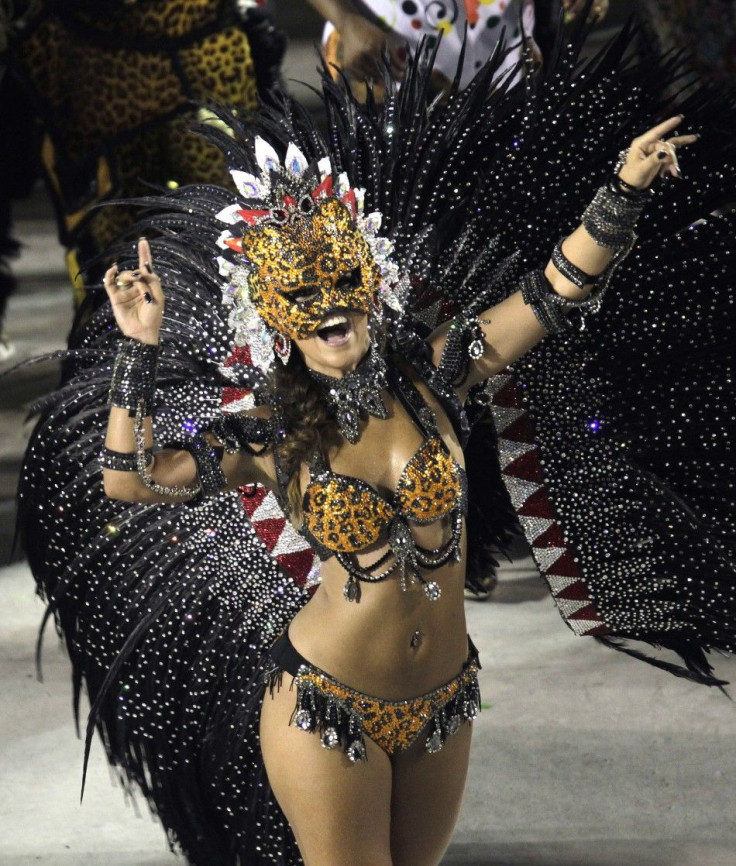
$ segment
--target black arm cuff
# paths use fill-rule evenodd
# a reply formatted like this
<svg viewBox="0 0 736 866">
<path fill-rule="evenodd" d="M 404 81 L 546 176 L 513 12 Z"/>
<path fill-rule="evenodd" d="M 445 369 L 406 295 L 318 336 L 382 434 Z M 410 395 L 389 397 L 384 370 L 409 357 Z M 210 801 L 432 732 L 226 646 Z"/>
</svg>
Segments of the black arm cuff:
<svg viewBox="0 0 736 866">
<path fill-rule="evenodd" d="M 142 403 L 144 416 L 152 414 L 156 384 L 156 377 L 158 354 L 158 346 L 143 343 L 131 338 L 124 338 L 119 344 L 113 368 L 108 403 L 113 406 L 126 409 L 133 418 L 140 403 Z"/>
<path fill-rule="evenodd" d="M 228 484 L 220 465 L 224 452 L 224 448 L 211 445 L 203 435 L 198 434 L 182 442 L 182 447 L 191 454 L 196 464 L 200 487 L 200 498 L 206 498 L 214 496 Z"/>
</svg>

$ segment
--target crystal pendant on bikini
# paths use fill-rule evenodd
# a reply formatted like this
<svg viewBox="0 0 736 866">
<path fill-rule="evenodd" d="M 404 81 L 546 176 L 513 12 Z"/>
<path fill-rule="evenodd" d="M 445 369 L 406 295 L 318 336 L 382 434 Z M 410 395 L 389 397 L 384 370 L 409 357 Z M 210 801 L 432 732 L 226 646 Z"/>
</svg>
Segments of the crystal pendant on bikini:
<svg viewBox="0 0 736 866">
<path fill-rule="evenodd" d="M 324 730 L 321 739 L 321 743 L 324 748 L 330 750 L 336 748 L 339 744 L 339 734 L 335 727 L 329 727 Z"/>
<path fill-rule="evenodd" d="M 441 595 L 441 589 L 438 583 L 434 581 L 424 582 L 423 588 L 427 598 L 431 601 L 437 601 Z"/>
<path fill-rule="evenodd" d="M 310 712 L 305 709 L 300 709 L 296 714 L 294 718 L 294 724 L 303 731 L 310 731 L 313 726 L 313 721 Z"/>
<path fill-rule="evenodd" d="M 415 566 L 415 547 L 413 537 L 407 523 L 402 519 L 394 519 L 390 527 L 388 540 L 390 548 L 397 560 L 400 579 L 400 584 L 402 591 L 407 591 L 407 562 Z"/>
<path fill-rule="evenodd" d="M 359 740 L 354 740 L 348 747 L 346 751 L 347 756 L 353 764 L 366 759 L 366 752 L 364 744 Z"/>
<path fill-rule="evenodd" d="M 428 753 L 435 754 L 441 750 L 443 746 L 443 743 L 441 730 L 436 729 L 430 737 L 426 741 L 426 749 Z"/>
<path fill-rule="evenodd" d="M 356 578 L 352 575 L 350 575 L 343 588 L 343 594 L 346 601 L 351 602 L 355 602 L 359 601 L 360 595 L 360 588 Z"/>
</svg>

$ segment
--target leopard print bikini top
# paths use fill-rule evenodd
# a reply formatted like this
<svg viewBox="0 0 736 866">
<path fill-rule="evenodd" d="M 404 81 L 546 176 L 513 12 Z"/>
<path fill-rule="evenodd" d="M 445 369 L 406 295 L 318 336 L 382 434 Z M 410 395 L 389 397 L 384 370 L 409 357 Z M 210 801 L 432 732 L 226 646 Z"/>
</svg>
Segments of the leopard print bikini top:
<svg viewBox="0 0 736 866">
<path fill-rule="evenodd" d="M 310 467 L 310 479 L 304 492 L 302 533 L 323 560 L 335 556 L 348 573 L 344 596 L 350 601 L 357 600 L 360 593 L 359 582 L 379 583 L 397 572 L 405 589 L 409 579 L 421 583 L 430 599 L 439 598 L 438 584 L 424 580 L 422 569 L 435 569 L 460 556 L 463 518 L 467 511 L 467 483 L 465 471 L 452 457 L 436 428 L 433 413 L 409 378 L 394 370 L 392 389 L 426 439 L 403 469 L 391 498 L 383 496 L 364 480 L 332 471 L 324 456 L 315 457 Z M 425 548 L 417 544 L 409 524 L 430 524 L 444 518 L 449 520 L 450 538 L 436 548 Z M 369 565 L 358 565 L 356 554 L 380 544 L 384 538 L 388 549 Z"/>
<path fill-rule="evenodd" d="M 309 483 L 304 493 L 303 504 L 305 528 L 320 545 L 332 552 L 354 553 L 367 549 L 378 542 L 397 515 L 410 522 L 428 524 L 450 515 L 463 496 L 463 469 L 454 461 L 440 437 L 434 434 L 420 446 L 403 470 L 390 500 L 362 479 L 334 472 L 320 459 L 312 469 Z"/>
</svg>

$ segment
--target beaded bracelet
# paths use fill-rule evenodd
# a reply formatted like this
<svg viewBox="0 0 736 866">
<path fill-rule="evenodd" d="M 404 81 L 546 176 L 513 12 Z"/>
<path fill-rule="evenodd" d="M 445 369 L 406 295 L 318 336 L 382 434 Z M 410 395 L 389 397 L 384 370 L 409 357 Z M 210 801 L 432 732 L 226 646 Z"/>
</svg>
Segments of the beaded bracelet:
<svg viewBox="0 0 736 866">
<path fill-rule="evenodd" d="M 200 433 L 184 441 L 183 446 L 192 456 L 196 464 L 200 487 L 199 498 L 213 497 L 227 485 L 227 481 L 220 465 L 223 455 L 223 448 L 214 446 Z"/>
<path fill-rule="evenodd" d="M 595 283 L 597 277 L 588 274 L 571 262 L 566 256 L 562 250 L 562 244 L 566 238 L 562 238 L 556 245 L 553 250 L 551 258 L 552 262 L 556 268 L 562 275 L 576 286 L 582 290 L 587 285 Z"/>
<path fill-rule="evenodd" d="M 528 305 L 542 326 L 548 334 L 558 334 L 577 326 L 581 331 L 584 327 L 584 314 L 598 311 L 602 292 L 592 292 L 581 300 L 567 299 L 557 294 L 542 270 L 534 270 L 523 275 L 520 280 L 520 288 L 524 302 Z M 578 313 L 573 317 L 571 313 Z"/>
<path fill-rule="evenodd" d="M 120 341 L 113 368 L 109 394 L 108 404 L 128 410 L 131 417 L 135 416 L 138 406 L 142 403 L 144 407 L 144 416 L 152 413 L 156 383 L 156 374 L 158 354 L 158 346 L 144 343 L 132 338 L 126 338 Z"/>
<path fill-rule="evenodd" d="M 611 180 L 612 187 L 614 192 L 627 198 L 632 199 L 646 200 L 654 194 L 652 188 L 639 188 L 622 179 L 618 174 L 615 174 Z"/>
<path fill-rule="evenodd" d="M 610 183 L 599 188 L 592 202 L 586 209 L 582 217 L 582 225 L 591 237 L 598 245 L 617 250 L 630 247 L 636 236 L 633 229 L 646 203 L 644 198 L 635 198 L 614 190 Z"/>
</svg>

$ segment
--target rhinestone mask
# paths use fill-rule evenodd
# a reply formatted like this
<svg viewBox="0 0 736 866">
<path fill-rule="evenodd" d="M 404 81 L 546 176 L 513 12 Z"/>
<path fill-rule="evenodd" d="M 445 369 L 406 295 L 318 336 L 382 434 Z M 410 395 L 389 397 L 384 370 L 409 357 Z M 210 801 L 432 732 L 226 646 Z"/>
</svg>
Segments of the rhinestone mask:
<svg viewBox="0 0 736 866">
<path fill-rule="evenodd" d="M 219 213 L 217 218 L 228 226 L 218 238 L 220 273 L 228 279 L 223 288 L 224 303 L 231 308 L 229 323 L 235 330 L 235 346 L 249 346 L 253 363 L 266 372 L 273 361 L 273 343 L 275 331 L 297 339 L 312 336 L 329 311 L 352 310 L 367 313 L 384 304 L 400 312 L 406 288 L 391 257 L 393 246 L 388 239 L 377 235 L 383 219 L 379 212 L 364 214 L 364 190 L 351 187 L 346 174 L 333 174 L 329 157 L 310 164 L 294 144 L 289 144 L 283 165 L 273 148 L 259 136 L 254 143 L 256 160 L 261 170 L 258 176 L 239 171 L 230 172 L 242 199 Z"/>
</svg>

